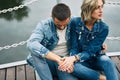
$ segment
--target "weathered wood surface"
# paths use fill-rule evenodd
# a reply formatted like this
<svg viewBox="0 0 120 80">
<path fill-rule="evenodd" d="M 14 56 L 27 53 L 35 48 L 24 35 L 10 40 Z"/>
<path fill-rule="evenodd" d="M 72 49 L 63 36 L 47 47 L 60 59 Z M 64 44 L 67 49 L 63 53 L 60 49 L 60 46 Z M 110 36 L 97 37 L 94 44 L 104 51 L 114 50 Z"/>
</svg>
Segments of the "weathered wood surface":
<svg viewBox="0 0 120 80">
<path fill-rule="evenodd" d="M 23 64 L 23 65 L 16 66 L 5 68 L 0 69 L 0 80 L 36 80 L 36 76 L 34 70 L 30 68 L 32 67 L 30 67 L 26 64 Z"/>
<path fill-rule="evenodd" d="M 37 80 L 35 73 L 35 71 L 25 62 L 27 61 L 18 61 L 20 62 L 15 62 L 6 64 L 0 65 L 0 80 Z M 119 80 L 120 80 L 120 55 L 116 54 L 118 55 L 116 55 L 111 54 L 107 56 L 111 56 L 109 57 L 115 62 L 117 69 L 119 77 Z"/>
</svg>

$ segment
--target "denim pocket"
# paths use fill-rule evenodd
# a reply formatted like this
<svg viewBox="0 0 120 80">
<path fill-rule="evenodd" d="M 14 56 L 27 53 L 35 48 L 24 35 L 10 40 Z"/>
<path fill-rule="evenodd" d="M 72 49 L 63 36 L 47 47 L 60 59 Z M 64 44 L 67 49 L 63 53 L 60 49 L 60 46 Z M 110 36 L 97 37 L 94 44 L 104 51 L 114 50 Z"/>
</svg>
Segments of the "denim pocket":
<svg viewBox="0 0 120 80">
<path fill-rule="evenodd" d="M 43 45 L 46 46 L 48 44 L 49 40 L 45 38 L 41 41 L 42 46 Z"/>
</svg>

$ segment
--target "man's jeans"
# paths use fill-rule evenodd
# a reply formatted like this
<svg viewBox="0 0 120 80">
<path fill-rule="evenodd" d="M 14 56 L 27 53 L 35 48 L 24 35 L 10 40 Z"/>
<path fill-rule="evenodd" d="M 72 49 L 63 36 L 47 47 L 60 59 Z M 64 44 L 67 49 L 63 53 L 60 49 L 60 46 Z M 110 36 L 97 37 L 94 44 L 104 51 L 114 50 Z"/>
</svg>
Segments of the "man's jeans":
<svg viewBox="0 0 120 80">
<path fill-rule="evenodd" d="M 78 80 L 76 77 L 71 74 L 64 72 L 58 70 L 58 64 L 56 62 L 49 60 L 46 59 L 41 57 L 32 56 L 30 60 L 31 61 L 27 60 L 27 61 L 29 65 L 33 65 L 32 66 L 37 72 L 41 79 L 42 80 L 53 80 L 53 76 L 57 76 L 58 78 L 58 80 Z"/>
<path fill-rule="evenodd" d="M 106 77 L 107 80 L 118 80 L 118 77 L 116 67 L 112 60 L 107 56 L 105 55 L 102 55 L 98 56 L 98 57 L 94 59 L 94 58 L 88 61 L 83 62 L 79 62 L 75 63 L 74 68 L 74 70 L 72 74 L 77 76 L 77 77 L 81 78 L 85 80 L 99 80 L 99 76 L 100 74 L 96 71 L 94 70 L 103 71 L 105 73 Z"/>
</svg>

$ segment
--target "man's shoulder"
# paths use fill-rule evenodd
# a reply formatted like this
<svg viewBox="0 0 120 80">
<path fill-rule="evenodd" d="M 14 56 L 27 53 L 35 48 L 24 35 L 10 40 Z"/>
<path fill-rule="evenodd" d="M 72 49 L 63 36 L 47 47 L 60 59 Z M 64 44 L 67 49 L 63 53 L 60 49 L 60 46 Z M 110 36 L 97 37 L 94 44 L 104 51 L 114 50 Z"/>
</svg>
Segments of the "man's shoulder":
<svg viewBox="0 0 120 80">
<path fill-rule="evenodd" d="M 35 29 L 38 30 L 43 30 L 43 31 L 48 29 L 48 27 L 49 29 L 52 23 L 53 23 L 52 18 L 48 18 L 48 19 L 41 20 L 40 23 L 39 21 Z"/>
<path fill-rule="evenodd" d="M 53 24 L 53 22 L 52 18 L 49 18 L 42 20 L 38 22 L 37 27 L 41 27 L 41 28 L 45 26 L 51 26 L 49 25 Z"/>
<path fill-rule="evenodd" d="M 49 18 L 42 20 L 38 23 L 44 24 L 48 24 L 52 22 L 53 22 L 52 18 Z"/>
</svg>

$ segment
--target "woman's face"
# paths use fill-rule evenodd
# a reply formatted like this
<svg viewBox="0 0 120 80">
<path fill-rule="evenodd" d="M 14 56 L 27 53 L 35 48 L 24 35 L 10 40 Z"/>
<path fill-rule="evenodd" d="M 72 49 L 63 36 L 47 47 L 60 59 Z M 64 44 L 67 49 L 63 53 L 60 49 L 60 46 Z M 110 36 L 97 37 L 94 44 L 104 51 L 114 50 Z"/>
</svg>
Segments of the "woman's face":
<svg viewBox="0 0 120 80">
<path fill-rule="evenodd" d="M 98 7 L 93 11 L 91 16 L 93 19 L 98 20 L 102 19 L 103 11 L 103 4 L 102 0 L 98 0 Z"/>
</svg>

